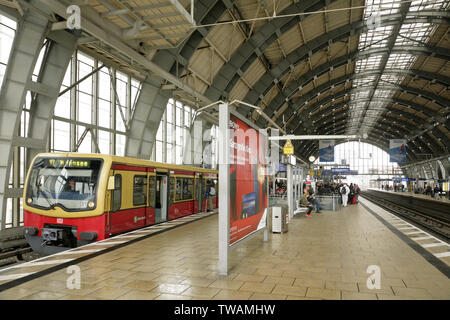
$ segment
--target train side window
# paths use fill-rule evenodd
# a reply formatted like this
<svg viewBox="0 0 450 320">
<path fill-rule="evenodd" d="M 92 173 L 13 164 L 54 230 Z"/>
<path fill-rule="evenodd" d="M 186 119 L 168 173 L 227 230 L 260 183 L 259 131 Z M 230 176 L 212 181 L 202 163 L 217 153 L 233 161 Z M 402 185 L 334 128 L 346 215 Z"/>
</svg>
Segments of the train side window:
<svg viewBox="0 0 450 320">
<path fill-rule="evenodd" d="M 194 191 L 193 194 L 193 199 L 196 200 L 197 200 L 198 196 L 197 193 L 198 189 L 197 189 L 199 185 L 198 184 L 198 179 L 196 178 L 192 179 L 194 180 L 193 191 Z"/>
<path fill-rule="evenodd" d="M 151 176 L 149 180 L 149 206 L 153 208 L 155 208 L 156 192 L 156 178 L 155 176 Z"/>
<path fill-rule="evenodd" d="M 183 199 L 183 180 L 185 179 L 180 178 L 176 178 L 176 186 L 175 201 L 178 201 Z"/>
<path fill-rule="evenodd" d="M 114 212 L 120 210 L 121 206 L 122 182 L 122 177 L 120 174 L 116 174 L 115 177 L 115 188 L 113 191 L 112 211 Z"/>
<path fill-rule="evenodd" d="M 183 189 L 183 200 L 192 200 L 193 198 L 193 188 L 194 184 L 193 183 L 193 179 L 189 178 L 184 178 Z"/>
<path fill-rule="evenodd" d="M 215 196 L 217 196 L 219 194 L 218 183 L 217 179 L 214 179 L 213 181 L 214 185 L 213 185 L 215 189 Z"/>
<path fill-rule="evenodd" d="M 147 201 L 146 191 L 147 187 L 147 176 L 140 176 L 136 175 L 138 176 L 134 176 L 133 195 L 133 205 L 136 206 L 142 205 L 146 205 Z"/>
</svg>

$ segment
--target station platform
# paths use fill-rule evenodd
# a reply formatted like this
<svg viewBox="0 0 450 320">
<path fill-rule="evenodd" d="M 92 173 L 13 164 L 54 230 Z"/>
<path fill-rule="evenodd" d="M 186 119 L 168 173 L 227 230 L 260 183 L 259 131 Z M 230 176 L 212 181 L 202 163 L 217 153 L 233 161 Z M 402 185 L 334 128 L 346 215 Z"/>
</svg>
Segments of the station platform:
<svg viewBox="0 0 450 320">
<path fill-rule="evenodd" d="M 296 215 L 289 223 L 289 232 L 282 234 L 270 234 L 268 243 L 262 241 L 262 232 L 232 249 L 229 274 L 225 276 L 218 275 L 218 215 L 214 214 L 197 221 L 175 228 L 84 261 L 77 264 L 81 271 L 81 289 L 67 289 L 66 283 L 69 276 L 65 268 L 0 292 L 0 299 L 60 299 L 65 300 L 106 299 L 110 300 L 149 299 L 241 300 L 330 299 L 339 300 L 450 299 L 449 256 L 444 254 L 438 257 L 436 252 L 449 252 L 449 246 L 438 239 L 424 237 L 419 231 L 415 236 L 404 231 L 408 224 L 365 199 L 360 199 L 360 204 L 352 205 L 335 212 L 325 211 L 307 218 L 302 214 Z M 369 266 L 378 266 L 380 271 L 380 289 L 369 289 L 366 282 L 371 274 L 366 271 Z"/>
<path fill-rule="evenodd" d="M 382 189 L 374 188 L 369 188 L 366 190 L 371 190 L 388 193 L 392 193 L 406 196 L 410 196 L 418 198 L 426 199 L 430 200 L 439 201 L 445 202 L 450 204 L 450 199 L 449 199 L 446 197 L 442 196 L 439 198 L 435 198 L 428 195 L 422 194 L 416 194 L 413 192 L 403 192 L 387 191 Z"/>
</svg>

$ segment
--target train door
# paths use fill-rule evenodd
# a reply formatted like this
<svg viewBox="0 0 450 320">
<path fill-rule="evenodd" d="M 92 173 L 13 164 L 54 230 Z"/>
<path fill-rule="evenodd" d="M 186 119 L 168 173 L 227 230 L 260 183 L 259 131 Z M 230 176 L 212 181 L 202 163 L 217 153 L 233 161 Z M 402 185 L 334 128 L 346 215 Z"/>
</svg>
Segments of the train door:
<svg viewBox="0 0 450 320">
<path fill-rule="evenodd" d="M 203 175 L 201 175 L 197 177 L 196 182 L 196 193 L 194 209 L 197 209 L 196 212 L 202 212 L 203 206 L 202 207 L 203 193 L 202 194 L 203 186 Z"/>
<path fill-rule="evenodd" d="M 155 219 L 155 223 L 167 221 L 168 211 L 168 205 L 167 207 L 168 200 L 167 196 L 168 192 L 168 175 L 162 175 L 158 174 L 156 177 L 156 184 Z"/>
<path fill-rule="evenodd" d="M 115 223 L 116 217 L 118 215 L 122 205 L 122 175 L 120 174 L 113 173 L 114 179 L 114 187 L 111 191 L 110 196 L 110 209 L 107 215 L 106 220 L 106 233 L 109 235 L 116 233 L 116 227 L 117 223 Z"/>
<path fill-rule="evenodd" d="M 146 225 L 150 225 L 155 223 L 155 217 L 156 197 L 156 177 L 154 174 L 150 174 L 148 178 L 148 203 L 146 217 Z"/>
</svg>

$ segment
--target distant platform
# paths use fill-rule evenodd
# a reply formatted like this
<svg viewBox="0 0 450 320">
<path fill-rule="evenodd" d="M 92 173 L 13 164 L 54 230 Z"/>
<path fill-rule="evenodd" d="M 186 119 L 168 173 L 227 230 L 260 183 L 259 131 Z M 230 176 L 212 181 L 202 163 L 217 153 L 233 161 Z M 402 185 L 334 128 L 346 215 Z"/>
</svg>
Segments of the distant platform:
<svg viewBox="0 0 450 320">
<path fill-rule="evenodd" d="M 413 192 L 402 192 L 388 191 L 376 188 L 369 188 L 365 190 L 370 190 L 388 193 L 391 194 L 396 194 L 404 196 L 410 196 L 424 199 L 428 200 L 439 201 L 448 202 L 450 205 L 450 200 L 447 198 L 443 196 L 442 196 L 438 199 L 435 198 L 424 194 L 416 194 Z"/>
</svg>

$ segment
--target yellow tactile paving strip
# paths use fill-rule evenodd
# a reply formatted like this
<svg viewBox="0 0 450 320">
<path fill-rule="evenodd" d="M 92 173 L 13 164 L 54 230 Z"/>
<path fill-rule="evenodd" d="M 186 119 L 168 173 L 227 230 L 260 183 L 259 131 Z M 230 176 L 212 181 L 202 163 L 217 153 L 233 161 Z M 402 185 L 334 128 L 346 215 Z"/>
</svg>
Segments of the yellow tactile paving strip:
<svg viewBox="0 0 450 320">
<path fill-rule="evenodd" d="M 262 243 L 262 233 L 233 249 L 229 276 L 221 276 L 217 274 L 218 215 L 213 216 L 152 237 L 80 263 L 81 275 L 81 289 L 70 290 L 66 288 L 66 281 L 69 275 L 61 270 L 0 293 L 0 299 L 221 299 L 252 299 L 450 299 L 450 280 L 401 240 L 361 206 L 352 205 L 337 212 L 326 212 L 307 218 L 302 215 L 293 219 L 289 225 L 288 234 L 271 234 L 270 242 Z M 381 270 L 381 289 L 368 289 L 366 283 L 368 276 L 366 270 L 369 265 L 378 265 Z"/>
</svg>

